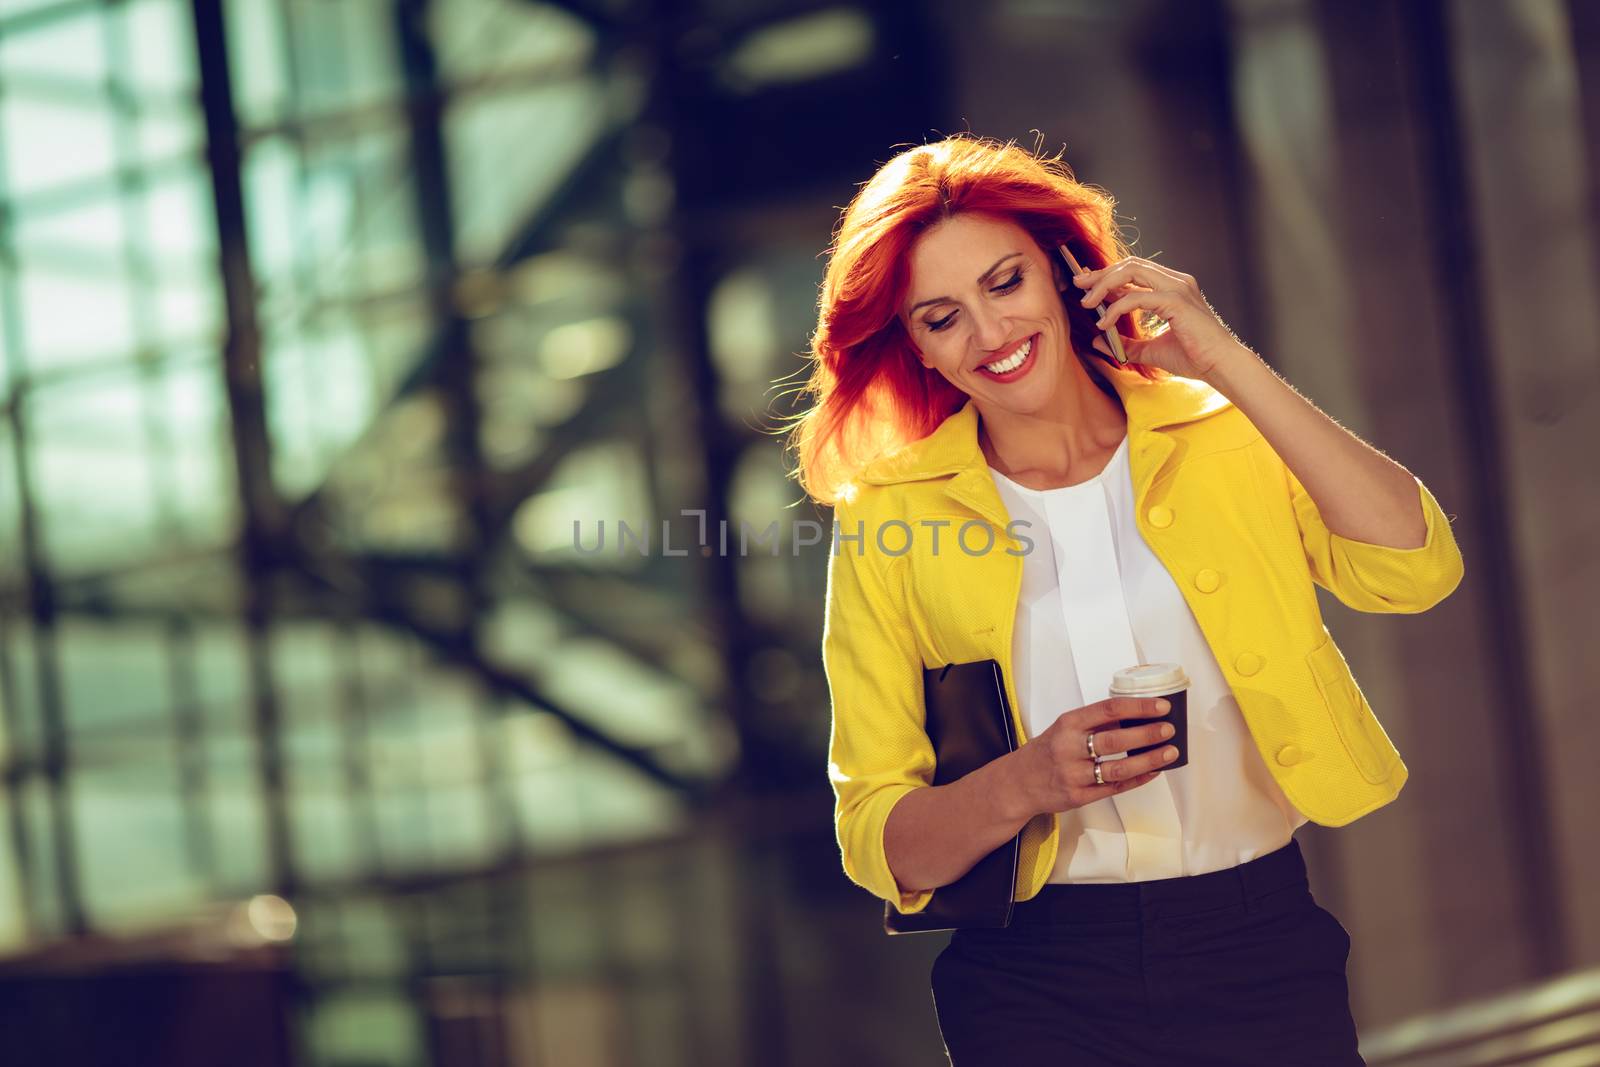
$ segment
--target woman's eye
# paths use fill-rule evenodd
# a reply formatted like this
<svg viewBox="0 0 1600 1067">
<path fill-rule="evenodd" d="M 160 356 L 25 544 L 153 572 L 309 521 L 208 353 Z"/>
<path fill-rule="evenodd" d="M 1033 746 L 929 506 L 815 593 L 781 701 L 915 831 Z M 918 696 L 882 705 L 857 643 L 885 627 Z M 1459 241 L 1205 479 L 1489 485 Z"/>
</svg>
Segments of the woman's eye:
<svg viewBox="0 0 1600 1067">
<path fill-rule="evenodd" d="M 1018 287 L 1022 279 L 1022 274 L 1020 271 L 1006 282 L 991 291 L 1005 295 Z M 931 331 L 938 332 L 946 329 L 955 316 L 953 312 L 950 316 L 936 322 L 929 322 L 928 325 Z"/>
</svg>

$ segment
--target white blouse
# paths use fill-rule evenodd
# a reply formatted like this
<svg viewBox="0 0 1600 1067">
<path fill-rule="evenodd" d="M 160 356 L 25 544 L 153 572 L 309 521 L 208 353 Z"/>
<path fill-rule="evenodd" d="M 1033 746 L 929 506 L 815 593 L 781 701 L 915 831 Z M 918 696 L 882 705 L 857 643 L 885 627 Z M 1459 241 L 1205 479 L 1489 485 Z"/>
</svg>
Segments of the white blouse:
<svg viewBox="0 0 1600 1067">
<path fill-rule="evenodd" d="M 1014 683 L 1030 738 L 1040 735 L 1061 713 L 1107 698 L 1113 672 L 1142 662 L 1177 662 L 1188 672 L 1188 763 L 1130 791 L 1058 814 L 1061 847 L 1049 882 L 1125 882 L 1193 875 L 1231 867 L 1281 848 L 1306 819 L 1281 792 L 1254 744 L 1237 703 L 1193 615 L 1164 566 L 1145 543 L 1135 523 L 1133 491 L 1126 436 L 1101 473 L 1078 485 L 1041 490 L 1027 488 L 989 468 L 1009 515 L 1034 544 L 1026 556 L 1013 640 Z"/>
</svg>

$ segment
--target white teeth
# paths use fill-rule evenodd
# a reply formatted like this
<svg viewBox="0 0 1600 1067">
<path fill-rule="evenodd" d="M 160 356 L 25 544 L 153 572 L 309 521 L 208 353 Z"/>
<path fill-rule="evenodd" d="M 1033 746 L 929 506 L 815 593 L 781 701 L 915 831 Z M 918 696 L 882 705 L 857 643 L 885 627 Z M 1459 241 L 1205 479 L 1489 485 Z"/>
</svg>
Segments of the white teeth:
<svg viewBox="0 0 1600 1067">
<path fill-rule="evenodd" d="M 997 374 L 1005 374 L 1019 367 L 1031 351 L 1032 340 L 1031 338 L 1007 359 L 984 365 L 985 369 Z"/>
</svg>

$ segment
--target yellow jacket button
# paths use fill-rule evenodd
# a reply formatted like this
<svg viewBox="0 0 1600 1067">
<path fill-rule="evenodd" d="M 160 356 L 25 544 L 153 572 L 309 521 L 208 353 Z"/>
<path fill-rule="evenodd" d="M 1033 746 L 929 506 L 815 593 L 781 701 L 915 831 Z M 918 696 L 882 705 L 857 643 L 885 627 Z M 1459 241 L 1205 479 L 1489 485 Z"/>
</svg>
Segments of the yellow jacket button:
<svg viewBox="0 0 1600 1067">
<path fill-rule="evenodd" d="M 1303 762 L 1307 758 L 1302 749 L 1292 743 L 1280 748 L 1276 754 L 1277 763 L 1284 766 L 1291 766 Z"/>
<path fill-rule="evenodd" d="M 1207 593 L 1215 591 L 1220 586 L 1220 576 L 1216 570 L 1206 568 L 1199 571 L 1195 577 L 1195 585 L 1201 591 Z"/>
<path fill-rule="evenodd" d="M 1169 507 L 1159 505 L 1150 508 L 1146 514 L 1150 525 L 1156 528 L 1165 528 L 1171 525 L 1173 518 L 1173 512 Z"/>
<path fill-rule="evenodd" d="M 1259 655 L 1252 652 L 1241 653 L 1236 659 L 1235 666 L 1240 675 L 1251 676 L 1259 672 L 1264 665 L 1264 659 Z"/>
</svg>

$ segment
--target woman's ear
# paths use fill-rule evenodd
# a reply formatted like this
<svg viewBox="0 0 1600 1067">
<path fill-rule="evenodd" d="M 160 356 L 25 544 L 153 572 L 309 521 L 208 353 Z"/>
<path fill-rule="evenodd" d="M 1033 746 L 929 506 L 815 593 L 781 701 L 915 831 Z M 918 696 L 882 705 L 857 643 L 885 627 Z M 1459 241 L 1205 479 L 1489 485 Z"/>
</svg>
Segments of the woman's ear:
<svg viewBox="0 0 1600 1067">
<path fill-rule="evenodd" d="M 1063 262 L 1057 258 L 1051 258 L 1051 264 L 1056 287 L 1059 292 L 1065 292 L 1073 285 L 1065 270 Z"/>
</svg>

